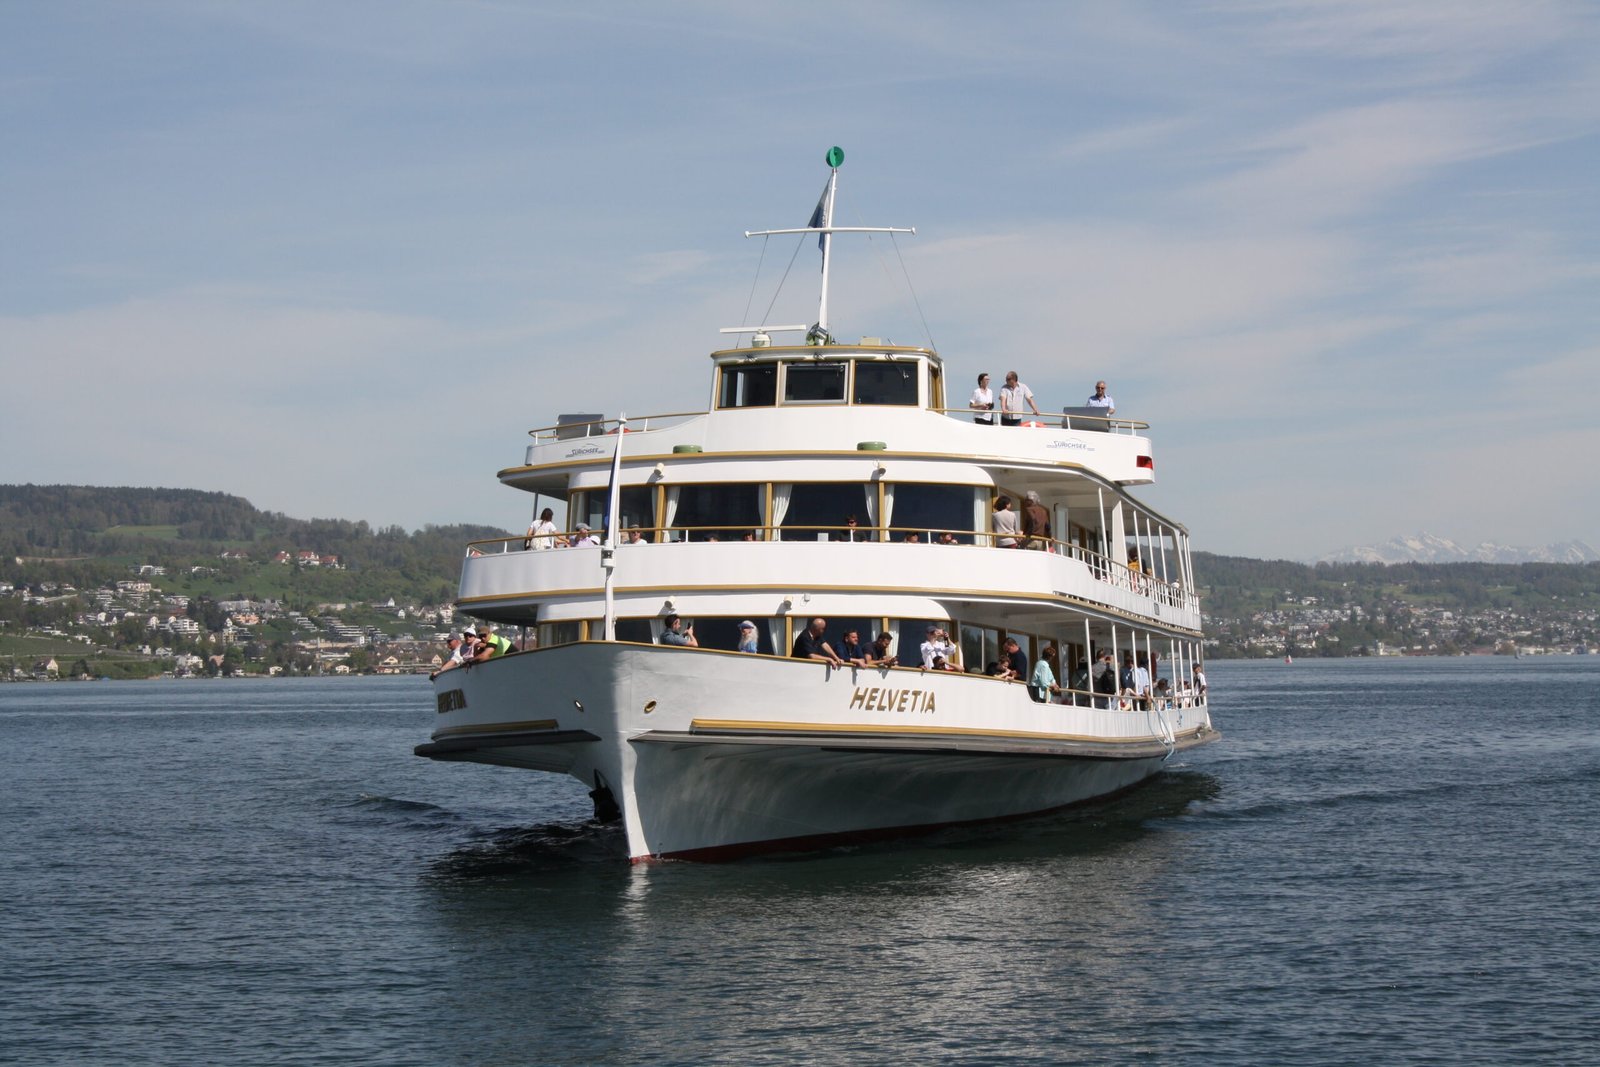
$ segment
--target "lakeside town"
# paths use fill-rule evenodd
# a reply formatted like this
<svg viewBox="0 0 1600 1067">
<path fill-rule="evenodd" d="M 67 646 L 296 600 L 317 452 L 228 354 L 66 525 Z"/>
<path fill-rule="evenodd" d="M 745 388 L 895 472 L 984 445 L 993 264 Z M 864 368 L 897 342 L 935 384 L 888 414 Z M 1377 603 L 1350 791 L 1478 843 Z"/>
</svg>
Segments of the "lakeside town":
<svg viewBox="0 0 1600 1067">
<path fill-rule="evenodd" d="M 167 566 L 147 563 L 130 566 L 128 576 L 82 590 L 64 581 L 0 582 L 0 681 L 159 677 L 184 678 L 427 673 L 440 667 L 456 617 L 450 603 L 420 603 L 405 597 L 290 604 L 284 598 L 260 595 L 215 597 L 167 591 Z M 1600 652 L 1600 622 L 1592 597 L 1552 598 L 1538 607 L 1418 603 L 1417 596 L 1376 595 L 1368 588 L 1344 597 L 1279 588 L 1269 592 L 1270 607 L 1240 611 L 1233 595 L 1213 597 L 1232 611 L 1207 611 L 1204 642 L 1210 659 L 1309 656 L 1572 655 Z M 279 551 L 257 565 L 245 551 L 230 549 L 218 554 L 219 565 L 300 572 L 342 569 L 340 556 L 313 550 Z M 189 581 L 211 569 L 195 563 L 182 574 Z"/>
<path fill-rule="evenodd" d="M 0 580 L 0 681 L 117 677 L 267 677 L 313 675 L 426 673 L 439 667 L 454 614 L 452 606 L 397 603 L 393 596 L 374 602 L 327 601 L 299 610 L 269 596 L 220 599 L 163 591 L 164 566 L 146 563 L 128 577 L 87 590 L 48 580 L 25 586 Z M 272 564 L 298 568 L 341 568 L 338 556 L 305 550 L 273 556 Z M 248 560 L 248 553 L 229 549 L 220 558 L 237 563 Z"/>
</svg>

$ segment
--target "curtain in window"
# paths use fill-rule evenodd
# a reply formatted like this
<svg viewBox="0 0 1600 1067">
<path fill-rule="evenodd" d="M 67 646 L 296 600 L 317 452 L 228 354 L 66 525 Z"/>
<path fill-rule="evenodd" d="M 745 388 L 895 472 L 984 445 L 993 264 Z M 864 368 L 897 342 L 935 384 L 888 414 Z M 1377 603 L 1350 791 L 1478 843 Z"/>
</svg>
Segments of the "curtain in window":
<svg viewBox="0 0 1600 1067">
<path fill-rule="evenodd" d="M 1111 525 L 1111 535 L 1107 553 L 1110 558 L 1113 576 L 1118 580 L 1118 584 L 1131 585 L 1130 575 L 1126 567 L 1128 552 L 1122 503 L 1119 501 L 1114 504 L 1110 513 Z"/>
<path fill-rule="evenodd" d="M 672 538 L 672 527 L 679 504 L 680 486 L 667 486 L 665 494 L 665 513 L 663 517 L 663 529 L 662 540 L 666 541 Z"/>
<path fill-rule="evenodd" d="M 875 480 L 864 485 L 864 491 L 866 506 L 867 526 L 877 527 L 877 512 L 878 484 Z"/>
<path fill-rule="evenodd" d="M 774 527 L 781 527 L 789 507 L 793 487 L 791 483 L 772 483 L 771 488 L 772 512 L 772 523 Z M 768 531 L 768 538 L 774 540 L 779 539 L 776 530 Z"/>
<path fill-rule="evenodd" d="M 883 485 L 883 514 L 881 520 L 881 526 L 887 530 L 892 522 L 894 499 L 894 485 L 886 482 Z"/>
</svg>

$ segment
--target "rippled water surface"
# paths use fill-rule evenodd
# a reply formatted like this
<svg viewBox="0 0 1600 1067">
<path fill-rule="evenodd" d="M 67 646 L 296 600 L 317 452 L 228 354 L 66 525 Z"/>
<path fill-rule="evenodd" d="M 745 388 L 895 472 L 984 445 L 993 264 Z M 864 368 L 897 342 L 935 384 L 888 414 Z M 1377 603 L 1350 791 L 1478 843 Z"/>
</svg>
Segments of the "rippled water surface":
<svg viewBox="0 0 1600 1067">
<path fill-rule="evenodd" d="M 620 833 L 588 824 L 589 802 L 577 782 L 527 772 L 425 761 L 409 754 L 432 724 L 430 690 L 420 679 L 0 685 L 0 724 L 8 743 L 0 785 L 0 1064 L 1062 1063 L 1600 1063 L 1600 860 L 1599 658 L 1212 663 L 1214 714 L 1225 736 L 1118 802 L 1065 815 L 887 845 L 724 865 L 628 866 Z"/>
</svg>

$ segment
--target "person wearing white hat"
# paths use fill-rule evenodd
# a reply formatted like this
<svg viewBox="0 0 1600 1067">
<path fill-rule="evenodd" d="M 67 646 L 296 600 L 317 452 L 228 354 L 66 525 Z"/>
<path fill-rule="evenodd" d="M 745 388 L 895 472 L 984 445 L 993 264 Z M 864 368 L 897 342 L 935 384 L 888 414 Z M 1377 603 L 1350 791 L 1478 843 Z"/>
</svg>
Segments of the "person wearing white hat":
<svg viewBox="0 0 1600 1067">
<path fill-rule="evenodd" d="M 745 620 L 739 623 L 739 642 L 738 651 L 745 653 L 757 653 L 759 650 L 757 630 L 753 621 Z"/>
</svg>

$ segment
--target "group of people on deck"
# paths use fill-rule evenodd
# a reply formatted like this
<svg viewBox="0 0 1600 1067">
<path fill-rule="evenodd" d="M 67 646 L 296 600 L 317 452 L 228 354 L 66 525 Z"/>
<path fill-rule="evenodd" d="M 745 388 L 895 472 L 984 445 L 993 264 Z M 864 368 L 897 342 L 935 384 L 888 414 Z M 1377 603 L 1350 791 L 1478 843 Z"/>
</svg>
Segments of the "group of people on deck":
<svg viewBox="0 0 1600 1067">
<path fill-rule="evenodd" d="M 586 523 L 579 522 L 571 535 L 560 532 L 553 521 L 553 509 L 546 507 L 530 525 L 524 539 L 523 546 L 525 550 L 539 550 L 557 548 L 599 546 L 599 538 Z M 637 535 L 637 528 L 632 531 Z"/>
<path fill-rule="evenodd" d="M 1043 416 L 1036 404 L 1033 392 L 1025 383 L 1020 382 L 1018 372 L 1014 370 L 1007 372 L 1004 386 L 996 393 L 990 389 L 990 376 L 986 373 L 978 374 L 977 385 L 969 401 L 969 408 L 975 411 L 974 422 L 983 425 L 994 425 L 994 412 L 998 402 L 1001 426 L 1020 426 L 1029 412 L 1037 419 Z M 1085 402 L 1085 407 L 1101 409 L 1106 417 L 1115 413 L 1115 402 L 1106 392 L 1107 387 L 1105 381 L 1097 381 L 1094 392 Z"/>
<path fill-rule="evenodd" d="M 449 656 L 436 671 L 429 673 L 430 680 L 449 670 L 473 665 L 515 650 L 515 645 L 508 639 L 497 633 L 488 625 L 479 623 L 476 629 L 464 629 L 459 637 L 452 635 L 447 642 Z"/>
<path fill-rule="evenodd" d="M 1001 658 L 988 664 L 983 673 L 991 677 L 1024 682 L 1035 702 L 1087 704 L 1093 691 L 1095 707 L 1125 706 L 1129 708 L 1165 707 L 1177 702 L 1187 703 L 1205 694 L 1206 680 L 1200 665 L 1193 666 L 1193 679 L 1174 688 L 1166 678 L 1150 683 L 1152 656 L 1136 665 L 1133 653 L 1125 653 L 1125 673 L 1119 677 L 1110 650 L 1101 650 L 1092 676 L 1088 663 L 1081 665 L 1068 685 L 1060 673 L 1059 652 L 1054 644 L 1046 643 L 1031 670 L 1028 655 L 1016 638 L 1008 636 L 1002 644 Z M 917 663 L 902 663 L 890 650 L 895 640 L 885 631 L 870 645 L 862 644 L 857 629 L 845 632 L 836 651 L 826 634 L 827 621 L 816 617 L 795 638 L 791 657 L 822 661 L 837 669 L 847 665 L 863 667 L 919 666 L 924 670 L 967 674 L 959 663 L 959 651 L 945 628 L 936 623 L 928 625 Z M 748 622 L 741 627 L 755 628 Z"/>
</svg>

